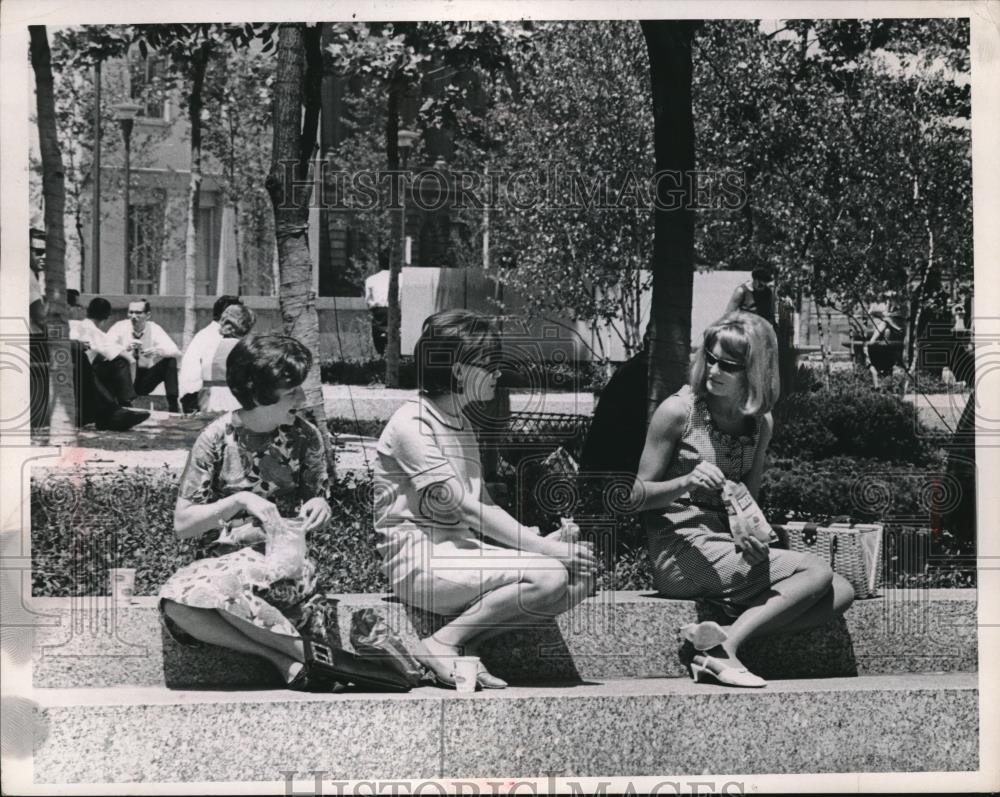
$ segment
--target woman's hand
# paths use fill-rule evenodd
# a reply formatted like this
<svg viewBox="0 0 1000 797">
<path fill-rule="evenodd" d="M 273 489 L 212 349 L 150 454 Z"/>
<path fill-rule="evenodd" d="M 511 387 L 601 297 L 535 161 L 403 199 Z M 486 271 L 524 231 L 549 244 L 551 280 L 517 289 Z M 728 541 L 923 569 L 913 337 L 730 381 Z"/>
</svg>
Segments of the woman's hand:
<svg viewBox="0 0 1000 797">
<path fill-rule="evenodd" d="M 742 553 L 744 560 L 751 565 L 755 565 L 766 561 L 769 557 L 769 547 L 768 543 L 762 541 L 751 535 L 749 535 L 744 538 L 742 546 Z"/>
<path fill-rule="evenodd" d="M 546 537 L 545 554 L 559 560 L 570 574 L 589 576 L 596 572 L 597 562 L 594 552 L 592 543 L 586 542 L 562 542 Z"/>
<path fill-rule="evenodd" d="M 725 481 L 725 477 L 721 470 L 715 465 L 709 462 L 704 461 L 700 461 L 696 466 L 687 476 L 687 483 L 688 489 L 699 488 L 713 490 L 721 490 Z"/>
<path fill-rule="evenodd" d="M 559 528 L 546 535 L 546 538 L 558 541 L 570 542 L 579 540 L 581 533 L 580 527 L 571 519 L 567 518 L 562 518 Z"/>
<path fill-rule="evenodd" d="M 232 535 L 230 540 L 224 540 L 221 536 L 219 542 L 225 541 L 233 543 L 240 546 L 251 546 L 266 542 L 267 538 L 266 532 L 260 527 L 251 523 L 246 523 L 232 530 Z"/>
<path fill-rule="evenodd" d="M 305 518 L 304 531 L 308 532 L 313 529 L 320 527 L 330 520 L 332 515 L 332 511 L 326 500 L 321 497 L 315 497 L 303 503 L 298 516 Z"/>
<path fill-rule="evenodd" d="M 240 507 L 247 513 L 261 521 L 265 530 L 277 527 L 281 522 L 281 517 L 276 505 L 270 501 L 249 491 L 238 492 Z"/>
</svg>

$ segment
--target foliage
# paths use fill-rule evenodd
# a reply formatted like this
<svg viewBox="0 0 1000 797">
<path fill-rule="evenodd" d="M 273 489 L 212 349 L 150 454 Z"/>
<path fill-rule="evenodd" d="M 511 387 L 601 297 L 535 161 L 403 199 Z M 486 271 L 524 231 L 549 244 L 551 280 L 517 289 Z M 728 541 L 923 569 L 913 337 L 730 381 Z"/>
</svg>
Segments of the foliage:
<svg viewBox="0 0 1000 797">
<path fill-rule="evenodd" d="M 832 374 L 829 388 L 814 384 L 812 389 L 803 389 L 782 399 L 774 410 L 774 433 L 769 451 L 775 456 L 814 460 L 839 456 L 852 456 L 924 465 L 931 460 L 931 435 L 919 417 L 914 404 L 890 393 L 876 391 L 859 375 L 849 372 L 844 374 Z"/>
<path fill-rule="evenodd" d="M 698 252 L 703 262 L 747 269 L 765 262 L 778 269 L 787 291 L 802 290 L 843 311 L 896 291 L 907 319 L 910 354 L 922 311 L 945 276 L 971 281 L 971 179 L 967 19 L 926 20 L 797 20 L 769 33 L 750 21 L 708 23 L 698 43 L 698 79 L 704 104 L 698 115 L 700 161 L 706 169 L 743 170 L 748 201 L 739 211 L 704 214 Z"/>
<path fill-rule="evenodd" d="M 503 143 L 502 151 L 490 164 L 490 171 L 509 177 L 517 172 L 529 177 L 520 197 L 513 181 L 501 210 L 494 214 L 497 276 L 524 300 L 530 314 L 545 317 L 566 317 L 586 322 L 595 330 L 605 323 L 621 341 L 629 356 L 639 348 L 642 335 L 639 296 L 650 287 L 649 266 L 652 249 L 652 215 L 640 189 L 653 170 L 652 120 L 648 111 L 648 61 L 641 32 L 634 21 L 558 22 L 539 24 L 535 36 L 537 65 L 530 65 L 530 80 L 524 80 L 521 93 L 498 103 L 490 119 Z M 606 358 L 601 335 L 596 337 L 597 356 Z"/>
<path fill-rule="evenodd" d="M 70 474 L 50 472 L 33 477 L 31 495 L 33 593 L 37 595 L 74 595 L 107 594 L 107 570 L 112 567 L 133 567 L 137 569 L 136 594 L 154 594 L 174 571 L 197 556 L 195 543 L 177 539 L 173 529 L 173 513 L 177 489 L 177 473 L 166 468 L 123 468 L 107 472 L 77 471 Z M 376 549 L 372 525 L 370 482 L 349 477 L 334 480 L 331 489 L 332 522 L 310 539 L 323 585 L 337 592 L 377 591 L 386 589 Z"/>
<path fill-rule="evenodd" d="M 138 594 L 153 594 L 176 569 L 197 556 L 194 544 L 178 540 L 173 531 L 173 509 L 176 498 L 176 470 L 123 467 L 116 471 L 37 472 L 31 480 L 33 591 L 36 595 L 106 594 L 108 567 L 136 567 Z M 907 526 L 933 527 L 955 494 L 942 468 L 841 457 L 818 462 L 777 458 L 765 472 L 759 502 L 772 522 L 803 518 L 823 522 L 846 515 L 856 520 L 875 520 Z M 335 478 L 331 490 L 332 523 L 310 539 L 324 584 L 335 592 L 385 591 L 372 523 L 370 475 Z M 588 510 L 580 516 L 584 536 L 594 540 L 601 552 L 599 582 L 603 589 L 651 589 L 652 581 L 639 517 L 617 512 L 601 521 L 601 512 Z M 897 584 L 951 587 L 971 586 L 974 577 L 961 565 L 972 551 L 961 529 L 946 529 L 931 535 L 924 557 L 908 558 L 887 538 L 886 562 Z M 381 431 L 382 421 L 331 420 L 331 431 L 375 436 Z M 536 506 L 529 506 L 521 521 L 538 523 L 547 531 L 557 522 Z M 932 553 L 938 567 L 924 566 L 914 573 L 912 564 L 927 561 Z M 508 495 L 517 487 L 508 477 Z"/>
<path fill-rule="evenodd" d="M 583 392 L 602 388 L 604 375 L 602 370 L 592 363 L 532 361 L 519 363 L 517 372 L 505 376 L 502 385 L 512 389 L 551 392 Z M 384 361 L 378 358 L 367 360 L 326 360 L 321 363 L 322 381 L 326 384 L 335 384 L 369 386 L 380 386 L 384 384 Z M 414 389 L 417 385 L 417 372 L 415 362 L 411 356 L 401 357 L 399 388 Z"/>
<path fill-rule="evenodd" d="M 270 166 L 271 96 L 274 80 L 274 59 L 264 53 L 242 48 L 217 59 L 215 73 L 205 86 L 205 105 L 202 116 L 205 152 L 212 171 L 218 174 L 221 189 L 226 201 L 236 209 L 235 234 L 245 233 L 244 238 L 236 242 L 237 267 L 240 278 L 240 293 L 272 295 L 277 291 L 272 271 L 274 252 L 274 218 L 263 180 Z"/>
<path fill-rule="evenodd" d="M 845 516 L 857 521 L 869 521 L 902 518 L 916 525 L 929 525 L 930 507 L 923 504 L 933 474 L 928 468 L 906 463 L 894 463 L 848 456 L 837 456 L 819 460 L 795 457 L 774 458 L 764 472 L 758 502 L 771 522 L 798 520 L 822 522 Z"/>
<path fill-rule="evenodd" d="M 53 68 L 55 75 L 56 118 L 58 134 L 64 157 L 66 196 L 66 214 L 71 220 L 74 236 L 66 265 L 78 264 L 81 272 L 87 267 L 84 259 L 87 243 L 84 239 L 86 226 L 92 214 L 91 200 L 94 152 L 94 61 L 127 53 L 128 33 L 124 26 L 64 27 L 54 32 L 52 39 Z M 101 127 L 102 151 L 102 221 L 121 214 L 120 198 L 123 191 L 121 168 L 123 160 L 120 126 L 114 116 L 114 105 L 129 99 L 121 82 L 102 79 Z M 131 160 L 135 168 L 152 165 L 152 155 L 156 147 L 166 136 L 166 129 L 152 127 L 136 130 L 132 138 Z M 152 102 L 163 95 L 163 84 L 154 81 L 137 88 L 135 100 L 141 103 Z M 33 185 L 40 177 L 40 162 L 31 162 Z M 160 187 L 158 178 L 150 176 L 147 190 L 155 193 Z M 166 224 L 178 222 L 171 212 Z M 146 229 L 144 239 L 150 239 L 154 231 Z M 168 259 L 175 253 L 166 250 L 163 255 Z M 137 197 L 144 192 L 133 188 Z M 140 223 L 146 216 L 139 216 Z"/>
</svg>

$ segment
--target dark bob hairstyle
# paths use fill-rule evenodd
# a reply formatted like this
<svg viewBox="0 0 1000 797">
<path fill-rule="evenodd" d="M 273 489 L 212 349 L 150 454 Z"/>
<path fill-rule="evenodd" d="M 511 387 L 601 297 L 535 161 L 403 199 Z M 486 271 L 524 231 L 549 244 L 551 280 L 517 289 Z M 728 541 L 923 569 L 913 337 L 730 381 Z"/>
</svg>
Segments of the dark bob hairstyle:
<svg viewBox="0 0 1000 797">
<path fill-rule="evenodd" d="M 298 387 L 304 382 L 312 364 L 312 354 L 298 339 L 281 335 L 253 335 L 240 339 L 226 359 L 226 384 L 244 409 L 251 409 L 259 405 L 270 405 L 278 402 L 277 391 Z"/>
<path fill-rule="evenodd" d="M 487 316 L 463 308 L 438 312 L 425 319 L 420 337 L 415 345 L 414 354 L 419 390 L 426 395 L 441 395 L 458 390 L 452 367 L 458 363 L 467 365 L 494 366 L 499 363 L 501 352 L 500 338 L 494 325 Z"/>
</svg>

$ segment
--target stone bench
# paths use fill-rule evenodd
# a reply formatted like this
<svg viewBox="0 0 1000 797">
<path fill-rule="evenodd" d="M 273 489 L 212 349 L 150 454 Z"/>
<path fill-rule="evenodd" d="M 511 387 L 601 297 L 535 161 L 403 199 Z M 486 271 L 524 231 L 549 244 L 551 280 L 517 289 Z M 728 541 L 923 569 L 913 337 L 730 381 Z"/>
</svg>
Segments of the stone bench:
<svg viewBox="0 0 1000 797">
<path fill-rule="evenodd" d="M 133 605 L 115 605 L 110 597 L 32 598 L 36 629 L 32 649 L 34 686 L 43 687 L 168 686 L 174 688 L 255 688 L 277 686 L 271 668 L 261 660 L 215 648 L 190 649 L 176 644 L 160 627 L 155 598 L 137 598 Z M 753 641 L 744 648 L 744 662 L 765 678 L 815 678 L 927 672 L 975 672 L 977 668 L 976 590 L 886 590 L 881 597 L 856 601 L 842 620 L 807 632 Z M 663 599 L 644 592 L 605 592 L 582 602 L 578 607 L 537 629 L 520 630 L 498 637 L 483 649 L 484 660 L 493 672 L 515 683 L 578 682 L 590 679 L 680 677 L 685 675 L 676 656 L 678 626 L 708 616 L 694 602 Z M 442 618 L 408 609 L 393 599 L 375 594 L 338 594 L 338 625 L 344 647 L 349 648 L 353 614 L 373 607 L 385 614 L 389 626 L 409 644 L 433 630 Z"/>
<path fill-rule="evenodd" d="M 161 633 L 154 598 L 121 607 L 106 597 L 31 599 L 27 606 L 5 605 L 5 652 L 32 663 L 32 700 L 18 705 L 20 725 L 31 724 L 32 787 L 44 794 L 67 784 L 242 783 L 286 793 L 285 777 L 293 777 L 297 793 L 312 793 L 316 769 L 334 794 L 337 780 L 546 778 L 553 771 L 563 778 L 647 776 L 706 778 L 707 773 L 973 772 L 979 768 L 979 693 L 976 666 L 976 594 L 974 590 L 886 591 L 881 598 L 855 602 L 843 621 L 807 633 L 761 641 L 746 648 L 746 662 L 770 680 L 766 689 L 748 690 L 692 683 L 681 671 L 674 652 L 677 627 L 700 617 L 695 603 L 662 599 L 638 592 L 601 593 L 542 629 L 503 636 L 483 654 L 491 669 L 513 681 L 511 688 L 465 695 L 425 685 L 406 694 L 380 694 L 351 689 L 335 694 L 306 694 L 275 687 L 273 674 L 258 660 L 213 648 L 191 650 L 176 645 Z M 354 613 L 377 607 L 406 641 L 430 630 L 441 618 L 413 612 L 381 595 L 339 595 L 337 624 L 346 642 Z"/>
</svg>

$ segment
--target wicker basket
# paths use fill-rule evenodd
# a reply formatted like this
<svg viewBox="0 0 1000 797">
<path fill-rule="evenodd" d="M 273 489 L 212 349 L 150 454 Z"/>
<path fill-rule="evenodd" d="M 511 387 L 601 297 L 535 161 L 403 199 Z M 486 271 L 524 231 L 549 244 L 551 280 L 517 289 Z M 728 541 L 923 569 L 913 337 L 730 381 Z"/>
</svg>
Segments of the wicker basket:
<svg viewBox="0 0 1000 797">
<path fill-rule="evenodd" d="M 882 524 L 858 524 L 834 523 L 827 526 L 801 522 L 792 522 L 774 526 L 776 532 L 789 550 L 811 553 L 828 562 L 833 570 L 848 580 L 854 587 L 856 598 L 867 598 L 876 596 L 881 585 L 881 567 L 883 528 Z"/>
</svg>

